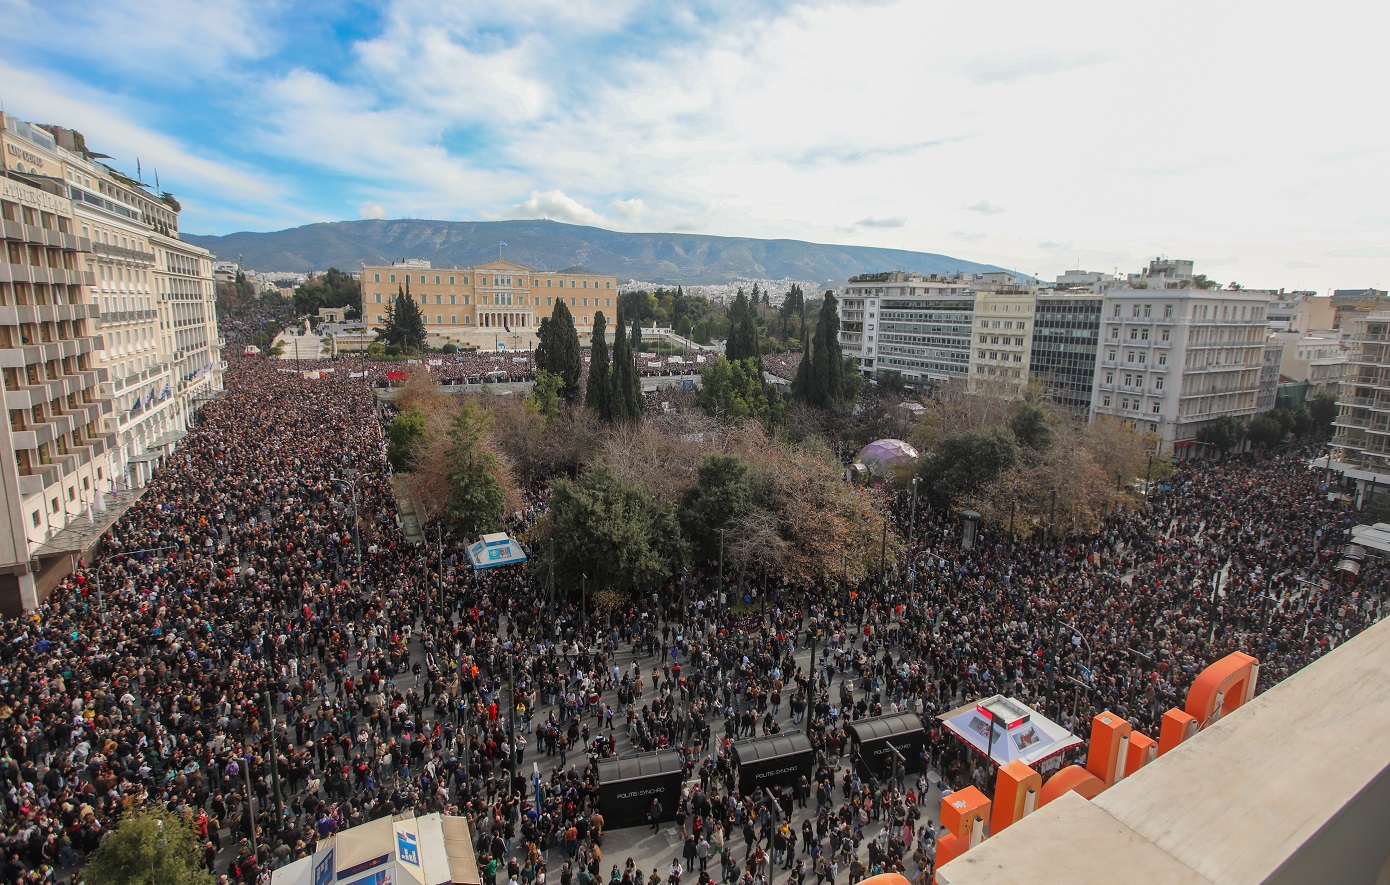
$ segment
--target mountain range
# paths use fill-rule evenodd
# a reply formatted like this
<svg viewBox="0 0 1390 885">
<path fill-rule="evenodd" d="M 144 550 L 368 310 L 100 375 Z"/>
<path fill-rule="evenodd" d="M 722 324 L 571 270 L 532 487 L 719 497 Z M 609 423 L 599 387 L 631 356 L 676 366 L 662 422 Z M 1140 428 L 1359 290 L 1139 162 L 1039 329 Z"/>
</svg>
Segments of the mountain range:
<svg viewBox="0 0 1390 885">
<path fill-rule="evenodd" d="M 220 259 L 260 271 L 354 270 L 365 264 L 381 265 L 407 258 L 428 259 L 435 267 L 466 267 L 498 258 L 500 248 L 504 258 L 537 270 L 559 271 L 574 268 L 652 283 L 717 284 L 746 279 L 787 279 L 821 283 L 840 282 L 855 274 L 894 270 L 936 273 L 996 271 L 997 267 L 935 253 L 846 245 L 820 244 L 788 239 L 763 239 L 678 233 L 627 233 L 545 220 L 470 222 L 407 219 L 403 220 L 365 220 L 319 223 L 273 232 L 241 232 L 220 236 L 181 235 L 184 240 L 210 250 Z"/>
</svg>

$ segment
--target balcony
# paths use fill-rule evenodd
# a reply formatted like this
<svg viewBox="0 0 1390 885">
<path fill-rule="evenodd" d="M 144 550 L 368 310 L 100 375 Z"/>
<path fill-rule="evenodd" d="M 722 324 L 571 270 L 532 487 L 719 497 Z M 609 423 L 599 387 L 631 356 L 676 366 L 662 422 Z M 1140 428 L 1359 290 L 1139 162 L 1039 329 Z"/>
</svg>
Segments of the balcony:
<svg viewBox="0 0 1390 885">
<path fill-rule="evenodd" d="M 155 259 L 154 253 L 131 249 L 107 243 L 93 242 L 90 250 L 96 254 L 149 264 L 153 264 Z"/>
</svg>

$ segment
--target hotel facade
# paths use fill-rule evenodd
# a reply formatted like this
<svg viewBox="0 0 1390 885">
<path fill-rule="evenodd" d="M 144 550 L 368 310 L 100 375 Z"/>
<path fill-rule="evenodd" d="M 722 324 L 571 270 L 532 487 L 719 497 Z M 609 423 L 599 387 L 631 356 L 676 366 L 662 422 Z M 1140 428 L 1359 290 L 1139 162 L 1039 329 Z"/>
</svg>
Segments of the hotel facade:
<svg viewBox="0 0 1390 885">
<path fill-rule="evenodd" d="M 561 300 L 568 306 L 582 341 L 592 328 L 596 312 L 603 312 L 610 326 L 615 319 L 619 294 L 616 277 L 597 274 L 537 271 L 509 261 L 495 261 L 464 268 L 432 268 L 424 261 L 409 261 L 386 266 L 362 267 L 363 319 L 370 333 L 384 327 L 392 302 L 407 290 L 421 310 L 430 346 L 452 344 L 486 350 L 529 350 L 535 347 L 541 319 L 549 317 Z"/>
</svg>

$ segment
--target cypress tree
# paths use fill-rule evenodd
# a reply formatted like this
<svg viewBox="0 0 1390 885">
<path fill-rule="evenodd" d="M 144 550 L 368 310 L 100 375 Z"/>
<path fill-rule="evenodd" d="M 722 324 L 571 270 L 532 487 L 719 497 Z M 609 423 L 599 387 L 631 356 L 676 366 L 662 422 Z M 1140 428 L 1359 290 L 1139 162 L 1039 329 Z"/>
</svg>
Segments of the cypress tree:
<svg viewBox="0 0 1390 885">
<path fill-rule="evenodd" d="M 609 395 L 612 417 L 614 421 L 640 419 L 643 408 L 639 378 L 630 339 L 621 333 L 624 326 L 622 315 L 620 310 L 615 327 L 616 331 L 612 359 L 611 385 Z"/>
<path fill-rule="evenodd" d="M 847 387 L 842 349 L 838 340 L 839 322 L 836 299 L 832 291 L 827 291 L 824 297 L 814 337 L 799 366 L 793 388 L 794 397 L 810 405 L 825 408 L 840 404 L 846 397 Z"/>
<path fill-rule="evenodd" d="M 591 357 L 586 392 L 586 405 L 602 419 L 610 422 L 613 418 L 611 398 L 610 360 L 606 338 L 606 317 L 601 311 L 595 314 L 591 343 Z"/>
<path fill-rule="evenodd" d="M 536 367 L 555 374 L 563 380 L 562 395 L 567 402 L 578 403 L 580 393 L 579 380 L 582 369 L 582 355 L 572 315 L 564 301 L 559 300 L 551 316 L 542 320 L 538 335 L 539 341 L 536 353 Z"/>
</svg>

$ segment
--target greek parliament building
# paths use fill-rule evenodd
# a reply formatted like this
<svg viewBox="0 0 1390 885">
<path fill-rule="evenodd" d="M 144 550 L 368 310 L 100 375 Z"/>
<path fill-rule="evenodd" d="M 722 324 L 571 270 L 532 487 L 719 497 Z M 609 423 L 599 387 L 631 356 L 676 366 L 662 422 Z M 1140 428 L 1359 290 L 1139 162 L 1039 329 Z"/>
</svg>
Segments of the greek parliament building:
<svg viewBox="0 0 1390 885">
<path fill-rule="evenodd" d="M 210 252 L 180 241 L 178 202 L 152 195 L 142 184 L 98 161 L 80 133 L 54 126 L 36 126 L 0 112 L 0 362 L 7 427 L 0 440 L 0 611 L 11 612 L 35 607 L 80 558 L 89 555 L 108 526 L 141 495 L 156 468 L 184 435 L 197 407 L 222 391 L 222 365 Z"/>
<path fill-rule="evenodd" d="M 568 305 L 582 341 L 592 326 L 596 312 L 603 312 L 610 326 L 615 319 L 618 295 L 616 277 L 580 272 L 542 272 L 502 260 L 461 268 L 431 268 L 427 261 L 411 260 L 388 266 L 364 266 L 362 270 L 363 316 L 370 332 L 384 326 L 390 305 L 406 288 L 419 305 L 430 345 L 452 344 L 487 349 L 533 350 L 541 319 L 548 317 L 561 299 Z"/>
</svg>

